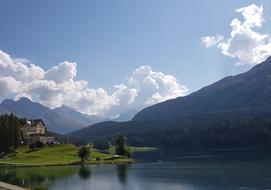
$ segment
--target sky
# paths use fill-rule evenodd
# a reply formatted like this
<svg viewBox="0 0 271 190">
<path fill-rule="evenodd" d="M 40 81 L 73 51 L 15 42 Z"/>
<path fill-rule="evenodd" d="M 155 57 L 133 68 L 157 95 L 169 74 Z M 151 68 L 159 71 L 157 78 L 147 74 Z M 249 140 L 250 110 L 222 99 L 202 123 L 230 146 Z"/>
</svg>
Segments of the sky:
<svg viewBox="0 0 271 190">
<path fill-rule="evenodd" d="M 226 76 L 233 75 L 244 72 L 264 60 L 271 55 L 271 0 L 255 1 L 246 0 L 222 1 L 199 1 L 191 0 L 187 1 L 171 0 L 143 0 L 131 1 L 123 0 L 79 1 L 57 0 L 37 1 L 33 0 L 25 1 L 1 1 L 0 13 L 0 100 L 13 97 L 16 101 L 21 97 L 27 97 L 51 108 L 59 107 L 64 104 L 80 112 L 110 117 L 116 117 L 120 114 L 134 110 L 139 110 L 147 106 L 169 99 L 189 94 Z"/>
</svg>

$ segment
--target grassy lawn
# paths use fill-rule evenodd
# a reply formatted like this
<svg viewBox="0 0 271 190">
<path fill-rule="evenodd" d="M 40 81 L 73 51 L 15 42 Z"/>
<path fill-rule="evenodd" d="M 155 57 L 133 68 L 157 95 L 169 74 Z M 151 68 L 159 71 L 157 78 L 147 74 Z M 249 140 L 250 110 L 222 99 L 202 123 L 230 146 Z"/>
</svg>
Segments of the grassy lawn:
<svg viewBox="0 0 271 190">
<path fill-rule="evenodd" d="M 47 145 L 43 148 L 34 150 L 30 150 L 27 146 L 23 146 L 18 148 L 15 153 L 8 155 L 7 159 L 0 159 L 0 164 L 5 165 L 28 166 L 37 166 L 60 165 L 67 165 L 76 164 L 80 163 L 80 159 L 78 158 L 77 153 L 79 148 L 71 144 L 62 144 L 60 145 Z M 129 159 L 119 159 L 113 160 L 107 159 L 113 156 L 112 154 L 107 154 L 101 153 L 95 150 L 91 150 L 91 159 L 86 163 L 90 164 L 111 163 L 121 162 L 125 162 L 132 161 Z M 99 161 L 96 161 L 96 158 L 99 158 Z"/>
<path fill-rule="evenodd" d="M 80 161 L 80 160 L 77 155 L 78 148 L 70 144 L 64 144 L 62 145 L 47 145 L 43 148 L 34 150 L 30 150 L 27 146 L 23 146 L 18 148 L 15 153 L 10 154 L 7 159 L 1 160 L 0 159 L 0 163 L 4 164 L 27 165 L 31 165 L 35 166 L 42 165 L 48 165 L 52 164 L 57 165 L 62 165 L 69 164 Z"/>
<path fill-rule="evenodd" d="M 9 154 L 6 159 L 0 159 L 0 165 L 23 166 L 48 166 L 65 165 L 80 164 L 80 160 L 77 154 L 79 148 L 71 144 L 63 144 L 59 145 L 46 145 L 40 149 L 32 150 L 27 146 L 22 146 L 16 149 L 15 153 Z M 108 154 L 99 152 L 98 150 L 92 149 L 90 154 L 91 156 L 90 160 L 87 161 L 86 164 L 112 164 L 131 163 L 135 161 L 133 159 L 123 158 L 114 158 L 115 147 L 111 146 Z M 143 152 L 157 150 L 153 147 L 129 147 L 132 153 L 135 152 Z"/>
</svg>

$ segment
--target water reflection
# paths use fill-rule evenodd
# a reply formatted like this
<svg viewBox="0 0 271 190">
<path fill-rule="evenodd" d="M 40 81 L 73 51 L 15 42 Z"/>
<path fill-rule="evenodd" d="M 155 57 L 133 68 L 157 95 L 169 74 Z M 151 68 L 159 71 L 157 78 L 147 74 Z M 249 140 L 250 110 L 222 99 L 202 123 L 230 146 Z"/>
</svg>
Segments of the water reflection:
<svg viewBox="0 0 271 190">
<path fill-rule="evenodd" d="M 262 151 L 245 151 L 238 150 L 234 151 L 223 151 L 207 153 L 182 153 L 177 151 L 171 152 L 155 152 L 153 157 L 155 162 L 131 164 L 132 165 L 113 165 L 91 166 L 46 167 L 26 168 L 0 168 L 0 181 L 4 181 L 26 187 L 33 190 L 78 190 L 83 189 L 106 190 L 110 189 L 115 190 L 175 190 L 183 189 L 184 190 L 208 190 L 249 189 L 270 189 L 271 185 L 271 151 L 264 150 Z M 151 154 L 147 152 L 148 158 L 151 158 Z M 157 162 L 158 159 L 162 161 Z"/>
<path fill-rule="evenodd" d="M 116 165 L 116 167 L 118 178 L 120 182 L 120 183 L 125 184 L 127 183 L 127 172 L 129 165 L 123 164 L 119 165 Z"/>
<path fill-rule="evenodd" d="M 85 180 L 90 178 L 91 176 L 91 171 L 90 167 L 83 165 L 80 167 L 79 173 L 78 174 L 81 179 Z"/>
<path fill-rule="evenodd" d="M 1 168 L 0 166 L 0 181 L 4 181 L 9 183 L 14 184 L 31 189 L 35 190 L 37 189 L 41 190 L 45 190 L 49 189 L 48 184 L 53 184 L 55 181 L 63 179 L 67 177 L 68 176 L 78 173 L 78 168 L 76 167 L 32 167 L 28 168 L 24 167 L 20 168 Z"/>
</svg>

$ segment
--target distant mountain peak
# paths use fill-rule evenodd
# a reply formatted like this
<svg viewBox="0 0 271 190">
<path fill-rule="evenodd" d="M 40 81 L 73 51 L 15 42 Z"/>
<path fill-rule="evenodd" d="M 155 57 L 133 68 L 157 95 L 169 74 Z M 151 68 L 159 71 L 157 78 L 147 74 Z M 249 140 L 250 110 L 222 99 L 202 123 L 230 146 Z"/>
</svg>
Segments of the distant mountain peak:
<svg viewBox="0 0 271 190">
<path fill-rule="evenodd" d="M 60 107 L 60 108 L 67 109 L 73 109 L 69 107 L 64 104 L 61 106 Z"/>
<path fill-rule="evenodd" d="M 21 97 L 18 101 L 19 102 L 28 102 L 28 103 L 32 102 L 29 98 L 25 97 Z"/>
<path fill-rule="evenodd" d="M 22 104 L 29 103 L 35 103 L 33 102 L 29 99 L 25 97 L 21 97 L 20 99 L 16 101 L 13 99 L 6 99 L 2 101 L 1 105 L 8 105 L 16 103 L 24 103 Z"/>
<path fill-rule="evenodd" d="M 76 111 L 74 109 L 63 104 L 63 105 L 54 109 L 58 110 L 63 110 Z"/>
<path fill-rule="evenodd" d="M 91 116 L 90 115 L 82 113 L 78 111 L 77 111 L 74 109 L 70 107 L 65 105 L 64 103 L 63 105 L 54 109 L 54 110 L 63 112 L 67 112 L 72 113 L 70 112 L 79 113 L 85 115 Z"/>
</svg>

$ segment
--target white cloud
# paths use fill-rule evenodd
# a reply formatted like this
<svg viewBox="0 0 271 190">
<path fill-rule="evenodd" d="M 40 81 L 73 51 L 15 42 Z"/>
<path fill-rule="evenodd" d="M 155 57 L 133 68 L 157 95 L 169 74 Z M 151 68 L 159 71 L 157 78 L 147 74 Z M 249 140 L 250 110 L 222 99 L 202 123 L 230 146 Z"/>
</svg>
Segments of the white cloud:
<svg viewBox="0 0 271 190">
<path fill-rule="evenodd" d="M 171 75 L 166 75 L 161 72 L 156 72 L 148 65 L 139 67 L 128 77 L 128 81 L 122 84 L 115 85 L 115 91 L 110 94 L 103 88 L 94 89 L 88 87 L 88 82 L 83 80 L 75 80 L 77 72 L 77 64 L 67 61 L 63 62 L 58 65 L 53 67 L 46 71 L 40 67 L 22 59 L 13 58 L 5 52 L 0 51 L 0 96 L 13 96 L 17 100 L 21 97 L 27 97 L 44 105 L 53 108 L 58 107 L 64 104 L 71 107 L 76 110 L 84 113 L 100 115 L 108 117 L 112 117 L 133 109 L 141 109 L 149 105 L 157 103 L 168 99 L 186 95 L 188 89 L 184 86 L 180 85 L 175 77 Z"/>
<path fill-rule="evenodd" d="M 266 34 L 261 33 L 255 30 L 261 28 L 264 22 L 263 13 L 263 7 L 253 4 L 236 10 L 236 12 L 241 13 L 243 17 L 243 22 L 237 18 L 233 19 L 230 25 L 232 29 L 229 39 L 216 41 L 217 37 L 213 36 L 206 36 L 201 39 L 203 43 L 204 43 L 206 47 L 210 47 L 217 44 L 217 46 L 221 51 L 225 55 L 234 58 L 238 58 L 237 64 L 257 64 L 265 60 L 269 56 L 271 55 L 271 37 L 270 33 Z"/>
<path fill-rule="evenodd" d="M 188 91 L 188 89 L 184 86 L 180 85 L 175 77 L 171 75 L 166 75 L 161 72 L 157 72 L 153 71 L 151 67 L 147 65 L 138 68 L 133 72 L 129 79 L 129 85 L 137 90 L 139 95 L 138 101 L 145 101 L 143 102 L 138 103 L 140 104 L 151 105 L 165 100 L 174 98 L 180 96 L 185 96 Z"/>
<path fill-rule="evenodd" d="M 224 37 L 220 35 L 215 35 L 217 36 L 206 36 L 201 38 L 202 43 L 204 44 L 206 48 L 212 47 L 213 46 L 220 42 L 224 39 Z"/>
<path fill-rule="evenodd" d="M 21 85 L 21 83 L 17 81 L 13 78 L 9 76 L 7 77 L 1 77 L 0 80 L 0 96 L 6 95 L 10 93 L 16 92 L 17 88 Z"/>
<path fill-rule="evenodd" d="M 76 69 L 77 65 L 78 64 L 65 61 L 66 62 L 61 63 L 57 66 L 55 66 L 48 70 L 45 74 L 45 79 L 50 80 L 52 80 L 56 82 L 57 83 L 62 83 L 68 81 L 72 81 L 75 76 L 76 76 Z"/>
<path fill-rule="evenodd" d="M 17 80 L 22 81 L 29 81 L 43 78 L 44 76 L 44 71 L 41 67 L 31 64 L 29 66 L 22 62 L 20 62 L 20 59 L 15 59 L 11 58 L 8 54 L 0 50 L 0 76 L 8 76 L 12 77 Z"/>
</svg>

